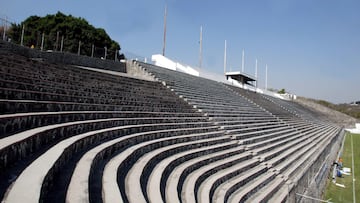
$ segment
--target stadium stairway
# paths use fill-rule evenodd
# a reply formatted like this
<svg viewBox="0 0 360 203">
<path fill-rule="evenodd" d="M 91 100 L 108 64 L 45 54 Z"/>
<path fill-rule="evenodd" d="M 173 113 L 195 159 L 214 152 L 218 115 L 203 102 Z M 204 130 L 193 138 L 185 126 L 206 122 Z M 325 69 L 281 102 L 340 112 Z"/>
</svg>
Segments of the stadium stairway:
<svg viewBox="0 0 360 203">
<path fill-rule="evenodd" d="M 202 78 L 140 62 L 134 60 L 134 64 L 141 67 L 150 73 L 165 86 L 198 110 L 206 115 L 219 126 L 234 140 L 238 140 L 239 147 L 242 149 L 241 153 L 236 153 L 219 160 L 204 161 L 203 157 L 186 160 L 177 167 L 170 175 L 166 174 L 165 179 L 169 179 L 160 186 L 161 197 L 157 194 L 155 200 L 161 199 L 170 202 L 255 202 L 265 202 L 275 197 L 274 192 L 281 193 L 284 201 L 288 197 L 284 195 L 295 189 L 298 181 L 307 171 L 309 167 L 298 167 L 313 162 L 317 159 L 324 159 L 323 154 L 337 139 L 340 131 L 339 127 L 327 122 L 323 115 L 309 110 L 292 102 L 282 100 L 259 94 L 218 82 Z M 251 155 L 246 159 L 237 158 L 245 154 Z M 173 195 L 177 191 L 177 197 Z"/>
</svg>

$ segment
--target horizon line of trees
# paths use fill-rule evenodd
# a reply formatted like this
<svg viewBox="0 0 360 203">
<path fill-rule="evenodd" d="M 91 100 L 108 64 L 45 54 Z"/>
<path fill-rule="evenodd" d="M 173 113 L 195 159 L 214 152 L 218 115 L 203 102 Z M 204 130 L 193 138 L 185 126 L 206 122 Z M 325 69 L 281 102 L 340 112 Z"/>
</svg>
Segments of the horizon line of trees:
<svg viewBox="0 0 360 203">
<path fill-rule="evenodd" d="M 351 104 L 334 104 L 325 100 L 319 100 L 313 99 L 313 101 L 324 106 L 332 109 L 343 113 L 348 115 L 357 119 L 360 119 L 360 107 L 355 106 L 351 106 Z"/>
<path fill-rule="evenodd" d="M 120 53 L 121 48 L 118 42 L 111 39 L 104 29 L 100 28 L 96 28 L 88 23 L 84 18 L 77 18 L 70 15 L 66 15 L 60 12 L 58 12 L 54 15 L 49 14 L 44 17 L 35 16 L 31 16 L 19 24 L 12 23 L 8 31 L 8 37 L 12 42 L 36 49 L 58 51 L 74 53 L 95 57 L 100 57 L 117 60 L 124 59 L 124 55 Z"/>
</svg>

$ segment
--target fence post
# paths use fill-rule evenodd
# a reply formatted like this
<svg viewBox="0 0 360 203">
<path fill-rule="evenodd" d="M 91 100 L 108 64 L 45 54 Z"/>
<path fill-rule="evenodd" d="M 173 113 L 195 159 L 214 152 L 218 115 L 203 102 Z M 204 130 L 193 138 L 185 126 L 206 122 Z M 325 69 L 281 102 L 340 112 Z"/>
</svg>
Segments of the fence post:
<svg viewBox="0 0 360 203">
<path fill-rule="evenodd" d="M 56 42 L 55 51 L 58 51 L 59 37 L 59 31 L 57 31 Z"/>
<path fill-rule="evenodd" d="M 21 46 L 23 46 L 23 42 L 24 36 L 25 25 L 24 24 L 22 28 L 21 41 Z"/>
<path fill-rule="evenodd" d="M 44 41 L 45 35 L 43 31 L 42 36 L 41 47 L 41 51 L 43 51 L 44 45 Z"/>
<path fill-rule="evenodd" d="M 105 48 L 104 59 L 106 59 L 107 55 L 107 47 L 105 45 L 104 50 Z"/>
<path fill-rule="evenodd" d="M 6 29 L 7 17 L 5 17 L 4 25 L 3 30 L 3 39 L 5 42 L 6 36 Z"/>
<path fill-rule="evenodd" d="M 63 48 L 64 36 L 62 36 L 60 50 L 60 52 L 63 52 Z"/>
<path fill-rule="evenodd" d="M 78 50 L 78 55 L 80 55 L 81 43 L 81 41 L 79 41 Z"/>
</svg>

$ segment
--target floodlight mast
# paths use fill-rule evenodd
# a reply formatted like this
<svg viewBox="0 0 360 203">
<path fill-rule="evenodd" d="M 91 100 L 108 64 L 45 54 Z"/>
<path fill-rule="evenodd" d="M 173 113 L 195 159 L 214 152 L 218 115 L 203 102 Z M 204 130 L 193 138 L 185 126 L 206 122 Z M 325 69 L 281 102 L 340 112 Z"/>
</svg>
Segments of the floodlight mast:
<svg viewBox="0 0 360 203">
<path fill-rule="evenodd" d="M 257 76 L 258 72 L 258 61 L 256 58 L 255 63 L 255 76 L 256 82 L 255 80 L 256 86 L 255 85 L 256 89 L 258 85 L 258 80 Z"/>
<path fill-rule="evenodd" d="M 163 42 L 163 46 L 162 55 L 165 56 L 166 40 L 166 25 L 167 21 L 166 23 L 167 19 L 167 5 L 165 5 L 164 20 L 164 29 Z"/>
<path fill-rule="evenodd" d="M 266 63 L 265 72 L 265 90 L 269 89 L 268 88 L 268 67 Z"/>
<path fill-rule="evenodd" d="M 199 67 L 201 70 L 202 66 L 202 26 L 200 26 L 200 34 L 199 49 Z"/>
<path fill-rule="evenodd" d="M 244 48 L 242 51 L 242 73 L 244 73 L 244 59 L 245 61 L 244 57 L 245 53 L 244 55 Z"/>
<path fill-rule="evenodd" d="M 226 74 L 226 52 L 227 46 L 227 42 L 225 39 L 224 53 L 224 74 Z"/>
</svg>

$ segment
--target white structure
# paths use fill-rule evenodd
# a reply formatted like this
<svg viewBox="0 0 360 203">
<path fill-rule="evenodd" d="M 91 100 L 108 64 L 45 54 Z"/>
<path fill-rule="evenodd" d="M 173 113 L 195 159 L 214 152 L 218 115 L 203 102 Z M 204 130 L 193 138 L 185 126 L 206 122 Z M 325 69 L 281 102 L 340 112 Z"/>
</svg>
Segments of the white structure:
<svg viewBox="0 0 360 203">
<path fill-rule="evenodd" d="M 159 54 L 155 55 L 152 55 L 152 60 L 156 66 L 159 66 L 165 68 L 182 72 L 186 73 L 191 75 L 198 76 L 200 75 L 198 71 L 191 67 L 190 66 L 181 64 L 177 62 L 173 61 L 166 57 Z"/>
<path fill-rule="evenodd" d="M 354 134 L 360 134 L 360 123 L 356 123 L 355 126 L 355 128 L 353 129 L 346 129 L 346 131 L 347 131 Z"/>
</svg>

